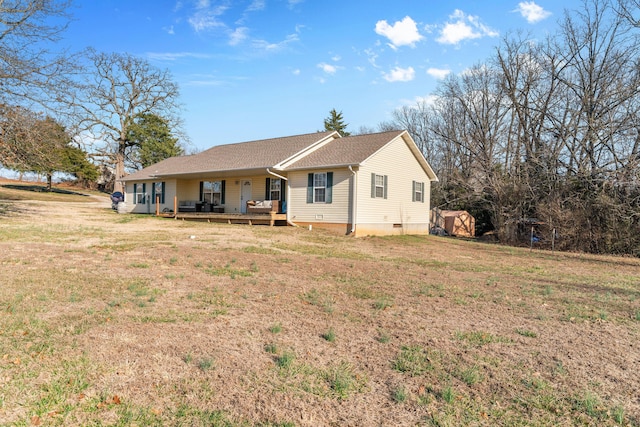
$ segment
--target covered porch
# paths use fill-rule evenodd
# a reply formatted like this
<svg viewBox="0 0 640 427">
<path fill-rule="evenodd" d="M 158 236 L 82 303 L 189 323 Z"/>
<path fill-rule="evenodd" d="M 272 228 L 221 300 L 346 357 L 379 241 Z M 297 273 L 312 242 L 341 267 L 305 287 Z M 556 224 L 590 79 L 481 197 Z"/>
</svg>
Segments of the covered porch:
<svg viewBox="0 0 640 427">
<path fill-rule="evenodd" d="M 178 201 L 177 197 L 174 197 L 174 211 L 161 211 L 159 200 L 156 204 L 155 216 L 185 220 L 191 220 L 232 224 L 267 225 L 271 226 L 280 225 L 284 226 L 288 225 L 286 213 L 279 213 L 279 206 L 277 201 L 269 208 L 252 210 L 248 208 L 246 213 L 237 213 L 235 212 L 225 213 L 223 209 L 217 209 L 214 207 L 207 207 L 200 204 L 200 206 L 196 205 L 193 210 L 190 208 L 186 211 L 181 210 L 181 206 Z"/>
</svg>

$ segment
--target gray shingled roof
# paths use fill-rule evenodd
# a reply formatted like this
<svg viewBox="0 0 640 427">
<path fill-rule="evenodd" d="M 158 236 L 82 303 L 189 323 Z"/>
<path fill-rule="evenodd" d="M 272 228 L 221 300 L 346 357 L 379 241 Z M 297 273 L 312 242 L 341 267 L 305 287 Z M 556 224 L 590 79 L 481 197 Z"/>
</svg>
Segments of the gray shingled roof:
<svg viewBox="0 0 640 427">
<path fill-rule="evenodd" d="M 275 166 L 317 142 L 329 136 L 335 132 L 318 132 L 309 134 L 222 145 L 216 146 L 195 155 L 174 157 L 160 162 L 125 177 L 124 181 L 149 179 L 162 176 L 173 176 L 213 172 L 225 172 L 241 170 L 264 169 Z"/>
<path fill-rule="evenodd" d="M 341 166 L 352 165 L 359 165 L 374 154 L 383 147 L 405 131 L 390 131 L 380 133 L 352 136 L 340 138 L 328 143 L 320 148 L 305 156 L 296 162 L 286 166 L 285 170 L 307 169 L 312 168 Z"/>
<path fill-rule="evenodd" d="M 239 172 L 272 168 L 279 170 L 294 170 L 333 167 L 345 167 L 351 165 L 360 165 L 379 150 L 406 131 L 391 131 L 379 133 L 340 138 L 336 132 L 323 132 L 215 146 L 196 155 L 172 157 L 125 177 L 122 181 L 148 180 L 160 177 L 195 177 L 214 173 L 232 175 Z M 416 146 L 412 146 L 413 153 L 432 179 L 438 180 L 431 168 L 419 152 Z M 304 153 L 308 148 L 335 133 L 334 138 L 317 149 Z M 297 161 L 295 155 L 300 155 Z"/>
</svg>

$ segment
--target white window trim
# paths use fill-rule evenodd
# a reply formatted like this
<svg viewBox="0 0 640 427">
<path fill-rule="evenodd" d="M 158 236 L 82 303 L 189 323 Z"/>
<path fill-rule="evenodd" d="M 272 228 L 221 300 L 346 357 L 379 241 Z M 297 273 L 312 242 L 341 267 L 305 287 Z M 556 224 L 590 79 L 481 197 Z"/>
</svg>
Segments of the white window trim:
<svg viewBox="0 0 640 427">
<path fill-rule="evenodd" d="M 313 203 L 326 203 L 327 180 L 327 174 L 326 172 L 323 172 L 319 173 L 314 173 L 313 190 Z M 320 177 L 318 176 L 324 176 L 323 180 L 325 185 L 321 186 L 317 186 L 316 183 L 317 182 L 316 177 Z M 323 194 L 323 199 L 318 201 L 316 189 L 317 190 L 318 190 L 320 189 L 324 190 L 322 194 Z"/>
</svg>

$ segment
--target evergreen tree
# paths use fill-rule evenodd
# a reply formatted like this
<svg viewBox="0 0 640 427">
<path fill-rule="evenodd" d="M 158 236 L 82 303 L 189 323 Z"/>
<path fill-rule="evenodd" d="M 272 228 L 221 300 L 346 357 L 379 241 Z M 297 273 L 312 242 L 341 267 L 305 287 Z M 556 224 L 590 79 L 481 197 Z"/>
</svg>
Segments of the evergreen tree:
<svg viewBox="0 0 640 427">
<path fill-rule="evenodd" d="M 47 189 L 51 191 L 53 174 L 57 172 L 68 173 L 85 182 L 97 180 L 97 168 L 88 160 L 86 152 L 73 145 L 72 138 L 63 126 L 50 117 L 43 117 L 30 111 L 19 108 L 8 108 L 3 110 L 4 114 L 0 122 L 0 126 L 3 130 L 0 140 L 0 164 L 5 167 L 20 172 L 32 172 L 47 176 Z"/>
<path fill-rule="evenodd" d="M 178 142 L 178 138 L 174 137 L 169 127 L 168 121 L 154 114 L 147 113 L 134 117 L 134 123 L 129 126 L 129 131 L 127 139 L 133 148 L 132 152 L 129 157 L 134 168 L 143 168 L 168 158 L 183 154 L 183 150 Z"/>
<path fill-rule="evenodd" d="M 326 131 L 336 131 L 342 136 L 348 136 L 352 134 L 346 131 L 348 124 L 345 124 L 343 119 L 342 112 L 338 112 L 334 109 L 332 109 L 329 116 L 324 121 L 324 127 Z"/>
</svg>

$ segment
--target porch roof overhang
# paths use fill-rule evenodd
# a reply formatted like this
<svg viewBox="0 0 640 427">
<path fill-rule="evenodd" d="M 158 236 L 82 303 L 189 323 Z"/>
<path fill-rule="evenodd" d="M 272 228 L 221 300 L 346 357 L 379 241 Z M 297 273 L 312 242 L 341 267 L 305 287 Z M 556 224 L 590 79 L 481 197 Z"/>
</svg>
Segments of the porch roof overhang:
<svg viewBox="0 0 640 427">
<path fill-rule="evenodd" d="M 164 173 L 152 174 L 149 176 L 153 179 L 163 179 L 192 180 L 210 178 L 227 178 L 246 177 L 260 175 L 269 175 L 268 169 L 271 167 L 260 167 L 262 168 L 244 169 L 214 170 L 206 171 L 194 171 L 178 173 Z"/>
</svg>

